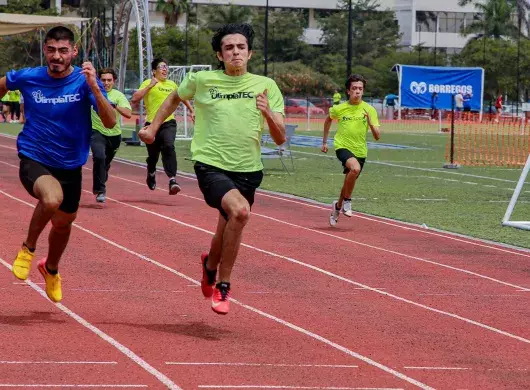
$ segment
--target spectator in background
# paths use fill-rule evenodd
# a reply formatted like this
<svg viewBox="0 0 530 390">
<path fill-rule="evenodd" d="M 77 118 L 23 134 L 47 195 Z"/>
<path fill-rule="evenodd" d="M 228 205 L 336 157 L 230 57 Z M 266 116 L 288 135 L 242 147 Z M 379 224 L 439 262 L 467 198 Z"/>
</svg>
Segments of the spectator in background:
<svg viewBox="0 0 530 390">
<path fill-rule="evenodd" d="M 495 102 L 495 107 L 496 111 L 495 120 L 496 123 L 499 123 L 500 118 L 502 113 L 503 105 L 503 99 L 502 94 L 499 94 Z"/>
<path fill-rule="evenodd" d="M 341 100 L 341 94 L 337 91 L 336 90 L 333 96 L 333 105 L 337 105 L 340 104 Z"/>
<path fill-rule="evenodd" d="M 458 92 L 455 96 L 454 94 L 455 106 L 455 119 L 459 120 L 462 119 L 462 115 L 464 100 L 463 96 L 461 92 Z"/>
<path fill-rule="evenodd" d="M 435 120 L 436 119 L 437 109 L 438 94 L 437 92 L 433 92 L 431 98 L 431 120 Z"/>
<path fill-rule="evenodd" d="M 472 95 L 473 94 L 467 93 L 463 96 L 463 102 L 464 118 L 465 120 L 469 120 L 470 119 L 471 105 L 471 101 Z"/>
</svg>

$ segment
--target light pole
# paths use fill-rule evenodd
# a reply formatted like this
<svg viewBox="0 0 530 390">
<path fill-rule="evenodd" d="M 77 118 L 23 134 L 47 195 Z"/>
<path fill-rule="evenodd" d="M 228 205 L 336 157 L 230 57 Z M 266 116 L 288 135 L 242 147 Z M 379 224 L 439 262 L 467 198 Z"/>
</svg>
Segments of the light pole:
<svg viewBox="0 0 530 390">
<path fill-rule="evenodd" d="M 346 79 L 348 79 L 351 73 L 352 65 L 352 0 L 349 0 L 348 22 L 348 30 L 347 51 L 347 60 Z"/>
<path fill-rule="evenodd" d="M 265 21 L 265 28 L 264 47 L 264 51 L 263 49 L 264 57 L 264 76 L 267 76 L 268 72 L 268 22 L 269 4 L 269 0 L 266 0 Z"/>
</svg>

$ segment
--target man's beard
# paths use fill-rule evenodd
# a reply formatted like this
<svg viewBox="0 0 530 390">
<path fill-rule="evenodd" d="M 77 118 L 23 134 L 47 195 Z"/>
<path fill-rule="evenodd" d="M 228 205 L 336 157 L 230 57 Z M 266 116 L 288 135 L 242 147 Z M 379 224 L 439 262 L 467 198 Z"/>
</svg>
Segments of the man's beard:
<svg viewBox="0 0 530 390">
<path fill-rule="evenodd" d="M 51 63 L 49 66 L 50 72 L 55 73 L 61 73 L 65 71 L 70 67 L 70 63 Z M 63 67 L 64 66 L 63 70 L 59 70 Z"/>
</svg>

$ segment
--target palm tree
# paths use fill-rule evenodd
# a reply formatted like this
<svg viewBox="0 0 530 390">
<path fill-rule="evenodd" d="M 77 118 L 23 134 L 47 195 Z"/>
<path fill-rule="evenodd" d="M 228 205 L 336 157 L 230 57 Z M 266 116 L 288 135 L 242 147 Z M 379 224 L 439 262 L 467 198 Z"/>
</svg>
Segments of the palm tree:
<svg viewBox="0 0 530 390">
<path fill-rule="evenodd" d="M 488 0 L 484 3 L 480 2 L 474 2 L 475 9 L 481 14 L 481 18 L 477 18 L 469 25 L 464 27 L 460 34 L 466 36 L 477 33 L 477 37 L 491 37 L 497 39 L 504 37 L 514 37 L 518 33 L 512 17 L 516 11 L 513 1 L 499 0 Z M 465 0 L 458 3 L 461 5 L 469 4 L 471 1 Z"/>
<path fill-rule="evenodd" d="M 156 11 L 163 13 L 165 25 L 172 26 L 176 25 L 180 16 L 185 13 L 189 13 L 191 6 L 191 0 L 157 0 L 156 7 Z"/>
<path fill-rule="evenodd" d="M 215 30 L 226 24 L 233 23 L 241 23 L 248 22 L 253 13 L 252 8 L 248 7 L 240 6 L 231 5 L 227 6 L 210 6 L 206 7 L 205 13 L 206 17 L 206 23 L 209 29 Z"/>
<path fill-rule="evenodd" d="M 437 13 L 430 11 L 418 11 L 416 14 L 416 22 L 419 28 L 418 33 L 418 62 L 422 61 L 421 60 L 421 51 L 422 47 L 421 38 L 422 26 L 424 26 L 428 29 L 425 31 L 429 31 L 429 27 L 430 27 L 432 22 L 436 23 L 435 24 L 435 37 L 437 34 Z M 436 52 L 436 46 L 435 49 Z"/>
</svg>

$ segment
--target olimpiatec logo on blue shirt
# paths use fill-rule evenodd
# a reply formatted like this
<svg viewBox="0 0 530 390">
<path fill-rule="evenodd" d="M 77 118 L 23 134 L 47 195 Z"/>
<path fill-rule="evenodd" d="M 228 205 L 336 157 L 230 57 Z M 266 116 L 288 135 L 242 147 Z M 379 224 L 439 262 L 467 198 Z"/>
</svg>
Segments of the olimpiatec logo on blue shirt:
<svg viewBox="0 0 530 390">
<path fill-rule="evenodd" d="M 41 90 L 31 92 L 35 102 L 41 104 L 57 104 L 77 102 L 81 100 L 79 93 L 75 94 L 66 94 L 58 97 L 52 98 L 48 98 L 44 96 Z"/>
</svg>

